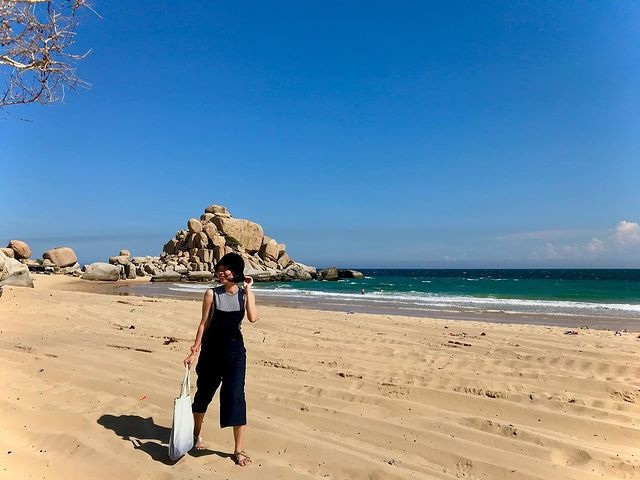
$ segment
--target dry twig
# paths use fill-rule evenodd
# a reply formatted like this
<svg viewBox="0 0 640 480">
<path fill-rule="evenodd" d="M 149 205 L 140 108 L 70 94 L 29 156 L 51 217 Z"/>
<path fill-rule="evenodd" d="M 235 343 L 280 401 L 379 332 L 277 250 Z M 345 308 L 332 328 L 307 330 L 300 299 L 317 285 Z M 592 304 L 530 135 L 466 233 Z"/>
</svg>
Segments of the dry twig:
<svg viewBox="0 0 640 480">
<path fill-rule="evenodd" d="M 67 89 L 75 90 L 80 87 L 90 86 L 78 77 L 75 66 L 76 62 L 85 58 L 90 52 L 82 54 L 72 53 L 70 49 L 74 42 L 78 8 L 88 7 L 85 0 L 0 0 L 0 69 L 5 82 L 4 88 L 0 92 L 0 108 L 13 105 L 37 102 L 43 104 L 49 104 L 63 100 Z"/>
</svg>

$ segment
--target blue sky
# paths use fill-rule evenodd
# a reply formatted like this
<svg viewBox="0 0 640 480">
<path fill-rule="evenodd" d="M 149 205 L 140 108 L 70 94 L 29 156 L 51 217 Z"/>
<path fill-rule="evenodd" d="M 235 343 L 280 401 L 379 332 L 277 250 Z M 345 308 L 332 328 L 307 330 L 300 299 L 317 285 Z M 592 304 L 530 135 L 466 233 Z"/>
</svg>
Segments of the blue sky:
<svg viewBox="0 0 640 480">
<path fill-rule="evenodd" d="M 15 107 L 0 113 L 1 166 L 5 176 L 0 201 L 5 207 L 0 228 L 1 243 L 17 237 L 31 243 L 35 256 L 56 245 L 73 246 L 83 263 L 101 260 L 125 247 L 137 255 L 159 254 L 163 244 L 211 203 L 226 205 L 234 216 L 260 222 L 267 234 L 287 244 L 292 258 L 310 264 L 370 267 L 640 267 L 640 7 L 637 2 L 188 2 L 100 2 L 93 3 L 102 18 L 83 13 L 75 50 L 93 52 L 77 69 L 92 89 L 67 95 L 63 105 Z"/>
</svg>

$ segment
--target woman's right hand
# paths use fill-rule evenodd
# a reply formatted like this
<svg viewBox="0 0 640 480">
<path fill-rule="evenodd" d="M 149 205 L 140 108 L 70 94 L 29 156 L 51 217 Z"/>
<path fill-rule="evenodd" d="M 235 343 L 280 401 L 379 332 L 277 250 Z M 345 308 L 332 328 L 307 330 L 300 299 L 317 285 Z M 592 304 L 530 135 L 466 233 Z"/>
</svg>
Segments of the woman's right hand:
<svg viewBox="0 0 640 480">
<path fill-rule="evenodd" d="M 184 365 L 190 367 L 195 361 L 197 354 L 197 352 L 192 352 L 189 356 L 185 358 L 184 363 Z"/>
</svg>

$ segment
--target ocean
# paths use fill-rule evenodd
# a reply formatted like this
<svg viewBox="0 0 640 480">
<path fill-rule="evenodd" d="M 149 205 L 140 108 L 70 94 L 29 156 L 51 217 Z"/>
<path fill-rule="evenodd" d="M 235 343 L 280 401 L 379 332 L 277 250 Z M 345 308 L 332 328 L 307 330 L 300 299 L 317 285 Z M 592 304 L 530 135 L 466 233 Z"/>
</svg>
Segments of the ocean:
<svg viewBox="0 0 640 480">
<path fill-rule="evenodd" d="M 502 315 L 515 315 L 525 320 L 539 317 L 552 320 L 541 323 L 561 324 L 564 316 L 574 323 L 582 319 L 601 319 L 600 325 L 637 327 L 635 320 L 640 320 L 640 269 L 525 269 L 457 270 L 435 269 L 361 269 L 364 279 L 344 279 L 336 282 L 320 281 L 301 281 L 270 283 L 256 283 L 255 288 L 256 296 L 262 303 L 346 311 L 354 311 L 470 319 L 486 319 L 487 315 L 500 319 Z M 181 283 L 168 285 L 152 284 L 138 288 L 153 289 L 154 295 L 200 296 L 210 284 Z"/>
</svg>

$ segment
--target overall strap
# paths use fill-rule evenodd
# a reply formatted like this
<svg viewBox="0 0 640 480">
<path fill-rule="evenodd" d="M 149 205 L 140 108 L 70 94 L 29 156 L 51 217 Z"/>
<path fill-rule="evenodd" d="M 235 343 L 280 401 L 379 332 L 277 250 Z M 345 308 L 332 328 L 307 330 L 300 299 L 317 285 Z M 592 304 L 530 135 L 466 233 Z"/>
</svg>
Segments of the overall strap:
<svg viewBox="0 0 640 480">
<path fill-rule="evenodd" d="M 238 294 L 238 298 L 240 310 L 244 310 L 245 308 L 245 293 L 244 288 L 239 288 Z"/>
</svg>

